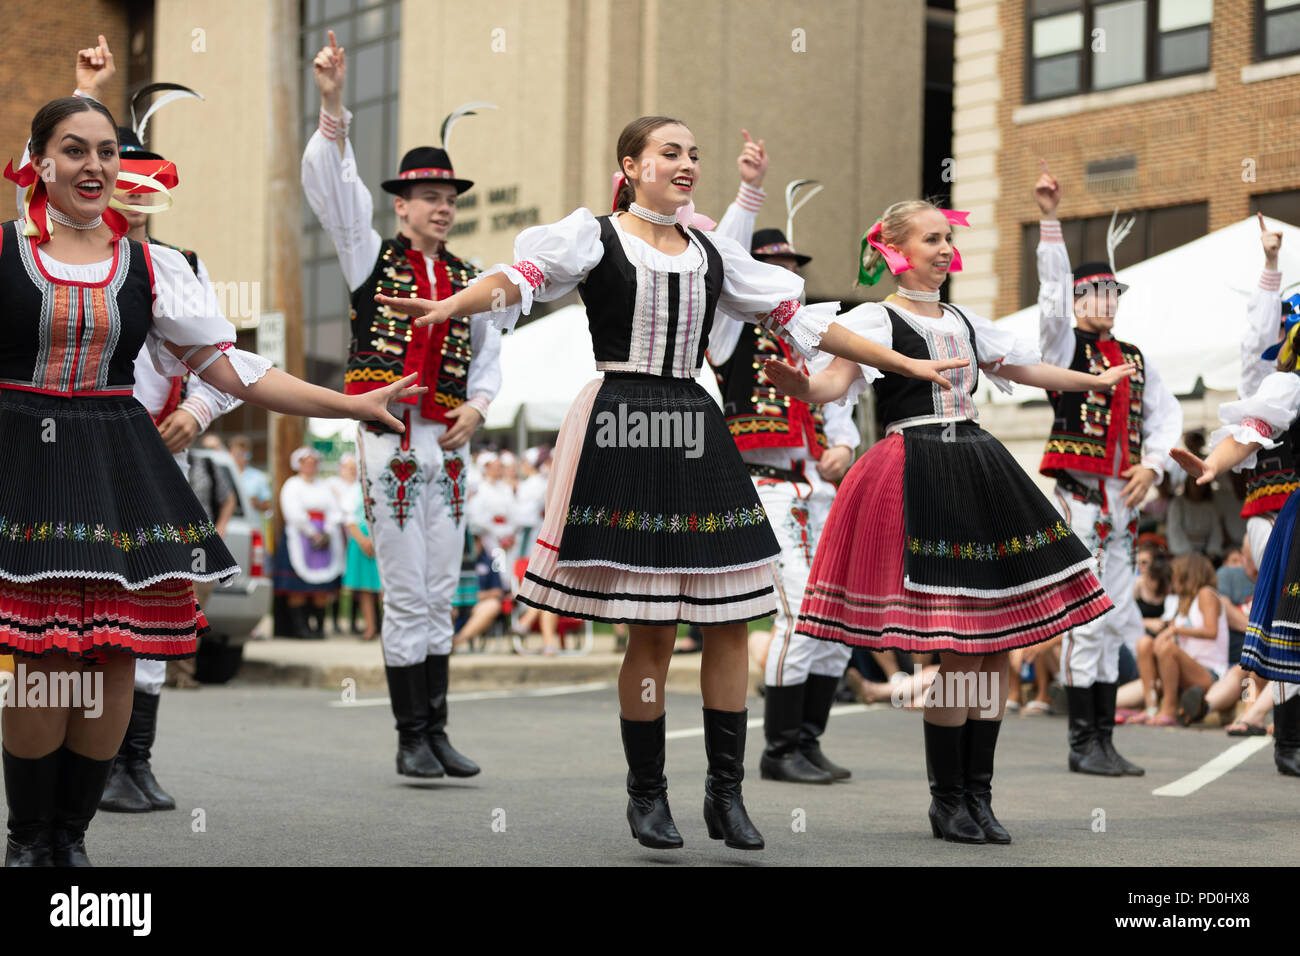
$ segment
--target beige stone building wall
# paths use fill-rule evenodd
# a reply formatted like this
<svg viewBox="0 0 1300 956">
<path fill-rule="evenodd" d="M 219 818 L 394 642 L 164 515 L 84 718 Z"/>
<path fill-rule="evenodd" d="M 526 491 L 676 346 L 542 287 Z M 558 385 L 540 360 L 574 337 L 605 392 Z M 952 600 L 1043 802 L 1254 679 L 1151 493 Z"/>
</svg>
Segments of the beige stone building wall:
<svg viewBox="0 0 1300 956">
<path fill-rule="evenodd" d="M 523 224 L 556 220 L 582 204 L 602 213 L 609 208 L 615 138 L 625 122 L 646 112 L 677 116 L 690 125 L 701 148 L 703 175 L 695 202 L 700 211 L 718 218 L 735 194 L 742 127 L 765 140 L 772 159 L 766 184 L 769 198 L 758 225 L 784 227 L 783 185 L 793 178 L 817 178 L 826 185 L 796 219 L 796 245 L 816 258 L 808 271 L 810 294 L 820 297 L 862 297 L 853 287 L 860 234 L 888 203 L 919 192 L 923 74 L 924 4 L 909 0 L 825 0 L 816 4 L 791 0 L 721 0 L 704 4 L 683 0 L 544 0 L 529 4 L 492 0 L 472 5 L 427 0 L 403 5 L 401 147 L 435 141 L 443 113 L 463 101 L 484 99 L 502 108 L 467 119 L 452 134 L 451 152 L 458 172 L 476 181 L 477 204 L 461 212 L 461 222 L 479 219 L 474 232 L 456 237 L 454 249 L 488 263 L 510 257 L 513 237 Z M 491 202 L 494 191 L 517 189 L 514 202 Z"/>
</svg>

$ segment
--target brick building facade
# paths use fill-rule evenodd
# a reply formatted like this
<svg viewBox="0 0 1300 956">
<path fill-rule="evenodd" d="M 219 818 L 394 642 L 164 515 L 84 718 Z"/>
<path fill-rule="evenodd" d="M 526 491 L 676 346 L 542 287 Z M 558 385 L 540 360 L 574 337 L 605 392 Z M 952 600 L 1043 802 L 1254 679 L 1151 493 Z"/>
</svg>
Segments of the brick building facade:
<svg viewBox="0 0 1300 956">
<path fill-rule="evenodd" d="M 957 0 L 954 137 L 954 204 L 976 212 L 963 246 L 967 272 L 953 279 L 959 300 L 991 315 L 1005 315 L 1033 302 L 1036 285 L 1033 256 L 1039 214 L 1031 192 L 1043 157 L 1062 184 L 1061 216 L 1073 257 L 1105 258 L 1105 225 L 1114 209 L 1139 215 L 1138 225 L 1115 257 L 1119 269 L 1261 211 L 1267 215 L 1300 224 L 1300 148 L 1292 141 L 1300 116 L 1300 58 L 1291 43 L 1300 39 L 1300 3 L 1294 9 L 1284 0 L 1007 0 Z M 1043 87 L 1060 79 L 1039 66 L 1063 63 L 1073 71 L 1075 52 L 1035 61 L 1035 46 L 1056 40 L 1037 21 L 1051 19 L 1084 28 L 1077 56 L 1101 76 L 1104 57 L 1131 56 L 1138 81 L 1102 89 L 1087 85 L 1088 67 L 1079 68 L 1086 81 L 1061 94 L 1036 96 L 1035 77 Z M 1202 42 L 1204 51 L 1192 67 L 1166 77 L 1157 70 L 1166 47 L 1182 38 Z M 1098 26 L 1130 12 L 1132 32 L 1145 31 L 1135 44 L 1123 30 Z M 1165 25 L 1180 26 L 1179 16 L 1204 23 L 1165 33 Z"/>
</svg>

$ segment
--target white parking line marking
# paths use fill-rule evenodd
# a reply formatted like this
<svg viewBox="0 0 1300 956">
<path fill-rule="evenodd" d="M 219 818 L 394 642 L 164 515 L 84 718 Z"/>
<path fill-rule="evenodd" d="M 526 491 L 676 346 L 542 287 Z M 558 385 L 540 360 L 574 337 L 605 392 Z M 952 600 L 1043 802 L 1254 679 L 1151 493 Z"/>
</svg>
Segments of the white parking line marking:
<svg viewBox="0 0 1300 956">
<path fill-rule="evenodd" d="M 592 682 L 579 684 L 549 686 L 530 689 L 449 693 L 448 698 L 449 703 L 483 700 L 558 696 L 606 690 L 616 685 L 612 682 Z M 386 697 L 368 697 L 351 702 L 333 701 L 328 706 L 339 708 L 351 708 L 371 706 L 389 706 L 390 699 Z"/>
<path fill-rule="evenodd" d="M 876 711 L 888 711 L 894 708 L 884 705 L 845 704 L 832 707 L 831 716 L 848 715 Z M 702 737 L 705 729 L 701 726 L 668 732 L 664 735 L 667 740 Z M 749 729 L 761 728 L 764 722 L 762 717 L 748 720 L 747 725 Z"/>
<path fill-rule="evenodd" d="M 1249 738 L 1230 747 L 1193 772 L 1153 791 L 1154 796 L 1187 796 L 1225 774 L 1243 762 L 1255 753 L 1271 744 L 1273 738 L 1266 736 Z"/>
</svg>

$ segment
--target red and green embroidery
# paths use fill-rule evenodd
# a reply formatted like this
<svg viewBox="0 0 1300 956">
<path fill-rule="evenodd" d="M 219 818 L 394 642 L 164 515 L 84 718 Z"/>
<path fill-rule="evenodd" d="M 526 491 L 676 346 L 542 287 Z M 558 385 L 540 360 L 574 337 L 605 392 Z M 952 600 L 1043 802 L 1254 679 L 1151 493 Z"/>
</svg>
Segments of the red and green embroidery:
<svg viewBox="0 0 1300 956">
<path fill-rule="evenodd" d="M 45 521 L 37 523 L 14 521 L 0 515 L 0 539 L 12 542 L 37 543 L 56 541 L 108 544 L 124 552 L 136 551 L 151 544 L 195 544 L 209 539 L 217 535 L 214 524 L 210 521 L 182 526 L 170 524 L 156 524 L 149 528 L 138 528 L 133 530 L 109 529 L 102 524 Z"/>
<path fill-rule="evenodd" d="M 992 543 L 918 539 L 911 536 L 906 537 L 905 547 L 909 553 L 918 556 L 981 561 L 1001 560 L 1010 557 L 1035 551 L 1068 537 L 1072 532 L 1061 520 L 1055 524 L 1031 533 Z"/>
<path fill-rule="evenodd" d="M 565 517 L 565 526 L 605 526 L 618 529 L 654 533 L 714 533 L 759 525 L 767 521 L 766 513 L 760 503 L 750 508 L 737 508 L 721 513 L 663 514 L 606 508 L 570 506 Z"/>
</svg>

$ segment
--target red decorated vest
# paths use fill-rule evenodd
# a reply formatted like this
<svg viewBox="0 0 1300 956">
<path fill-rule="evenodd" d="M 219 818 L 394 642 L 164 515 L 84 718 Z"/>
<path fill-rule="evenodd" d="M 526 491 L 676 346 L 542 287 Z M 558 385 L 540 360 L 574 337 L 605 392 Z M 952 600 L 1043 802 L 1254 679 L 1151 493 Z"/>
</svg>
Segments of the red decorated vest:
<svg viewBox="0 0 1300 956">
<path fill-rule="evenodd" d="M 778 358 L 798 367 L 802 362 L 785 343 L 762 327 L 754 325 L 743 330 L 730 358 L 722 364 L 711 363 L 723 398 L 723 409 L 729 431 L 741 451 L 758 448 L 806 446 L 813 458 L 819 458 L 827 445 L 821 408 L 789 397 L 778 391 L 762 369 L 766 358 Z"/>
<path fill-rule="evenodd" d="M 470 323 L 467 317 L 455 317 L 446 322 L 422 328 L 414 327 L 412 318 L 373 301 L 376 292 L 392 297 L 417 297 L 441 301 L 466 287 L 479 271 L 442 249 L 434 263 L 435 286 L 431 289 L 424 255 L 411 248 L 405 236 L 384 241 L 372 273 L 351 295 L 351 339 L 345 377 L 345 394 L 360 394 L 387 385 L 415 372 L 419 374 L 417 384 L 429 386 L 428 393 L 399 400 L 417 407 L 423 417 L 435 423 L 448 424 L 447 413 L 466 401 L 468 374 L 472 357 Z"/>
<path fill-rule="evenodd" d="M 1069 392 L 1048 392 L 1054 414 L 1054 423 L 1040 467 L 1040 474 L 1051 477 L 1068 470 L 1114 477 L 1127 468 L 1141 463 L 1143 414 L 1144 362 L 1142 352 L 1134 345 L 1111 338 L 1102 341 L 1097 334 L 1075 328 L 1076 350 L 1069 369 L 1096 375 L 1117 364 L 1132 363 L 1138 368 L 1134 376 L 1121 382 L 1111 391 Z"/>
</svg>

